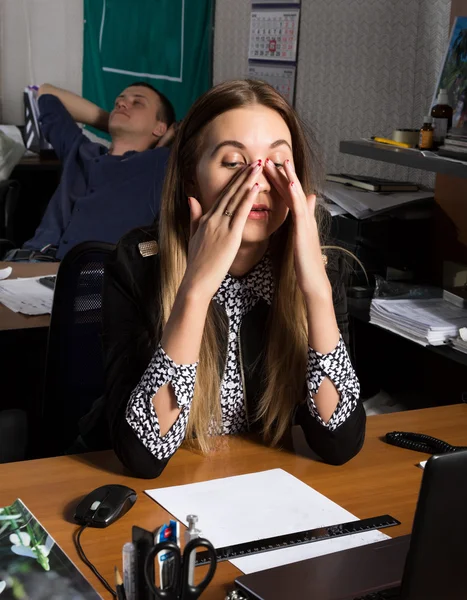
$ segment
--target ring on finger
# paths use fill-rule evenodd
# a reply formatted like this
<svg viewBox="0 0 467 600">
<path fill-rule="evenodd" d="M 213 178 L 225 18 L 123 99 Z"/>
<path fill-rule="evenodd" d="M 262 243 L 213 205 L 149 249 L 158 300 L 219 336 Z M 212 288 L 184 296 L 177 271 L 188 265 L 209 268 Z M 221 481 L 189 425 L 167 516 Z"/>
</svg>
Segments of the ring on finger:
<svg viewBox="0 0 467 600">
<path fill-rule="evenodd" d="M 225 210 L 223 214 L 228 217 L 230 217 L 230 218 L 234 216 L 234 213 L 227 210 Z"/>
</svg>

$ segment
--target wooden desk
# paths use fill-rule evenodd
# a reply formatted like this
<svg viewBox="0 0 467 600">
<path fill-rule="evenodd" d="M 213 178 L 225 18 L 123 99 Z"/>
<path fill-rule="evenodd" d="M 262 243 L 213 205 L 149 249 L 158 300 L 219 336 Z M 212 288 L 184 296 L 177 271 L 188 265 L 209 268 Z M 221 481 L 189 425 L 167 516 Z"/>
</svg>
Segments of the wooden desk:
<svg viewBox="0 0 467 600">
<path fill-rule="evenodd" d="M 43 171 L 55 171 L 59 175 L 61 171 L 61 162 L 56 156 L 42 157 L 37 155 L 35 156 L 26 156 L 22 158 L 15 168 L 17 172 L 13 171 L 14 175 L 22 171 L 38 170 Z"/>
<path fill-rule="evenodd" d="M 410 533 L 423 470 L 414 465 L 428 457 L 424 454 L 390 446 L 381 441 L 381 436 L 391 430 L 406 430 L 431 434 L 456 445 L 467 445 L 467 405 L 448 406 L 372 417 L 368 418 L 367 439 L 361 453 L 347 465 L 334 467 L 300 457 L 288 451 L 267 448 L 254 441 L 235 437 L 224 438 L 225 448 L 206 458 L 182 449 L 178 451 L 160 477 L 154 480 L 137 479 L 126 476 L 112 451 L 0 465 L 0 506 L 9 505 L 19 496 L 64 550 L 79 567 L 94 587 L 106 598 L 111 597 L 78 557 L 71 537 L 77 526 L 72 522 L 73 510 L 79 500 L 96 487 L 108 483 L 119 483 L 135 488 L 140 497 L 129 513 L 105 530 L 87 529 L 82 537 L 83 546 L 88 557 L 112 584 L 114 565 L 121 566 L 121 550 L 123 543 L 130 540 L 132 524 L 152 530 L 169 519 L 169 514 L 142 492 L 146 489 L 171 486 L 248 473 L 280 467 L 302 480 L 361 518 L 388 513 L 401 521 L 402 525 L 386 530 L 393 537 Z M 202 597 L 207 599 L 222 599 L 240 572 L 229 563 L 219 563 L 214 581 Z"/>
<path fill-rule="evenodd" d="M 50 322 L 50 315 L 45 315 L 31 316 L 15 313 L 0 303 L 0 331 L 48 327 Z M 9 279 L 13 279 L 21 277 L 33 277 L 46 275 L 57 274 L 59 263 L 32 263 L 0 262 L 0 270 L 10 265 L 13 271 Z"/>
</svg>

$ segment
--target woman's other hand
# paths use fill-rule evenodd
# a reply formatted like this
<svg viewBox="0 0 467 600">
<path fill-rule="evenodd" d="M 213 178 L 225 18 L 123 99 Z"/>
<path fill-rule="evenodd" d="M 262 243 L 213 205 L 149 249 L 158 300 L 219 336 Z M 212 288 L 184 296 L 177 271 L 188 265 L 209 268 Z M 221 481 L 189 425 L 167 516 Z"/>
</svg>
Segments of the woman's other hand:
<svg viewBox="0 0 467 600">
<path fill-rule="evenodd" d="M 298 283 L 307 303 L 312 300 L 321 298 L 328 299 L 332 298 L 331 286 L 325 269 L 315 214 L 316 200 L 316 195 L 313 194 L 306 196 L 290 161 L 286 159 L 282 170 L 278 169 L 271 160 L 266 160 L 264 172 L 290 210 L 292 215 L 294 227 L 294 247 L 296 275 Z"/>
<path fill-rule="evenodd" d="M 189 197 L 190 215 L 190 239 L 187 262 L 187 267 L 182 286 L 209 302 L 217 291 L 230 268 L 239 250 L 245 225 L 252 206 L 257 198 L 260 188 L 257 181 L 263 169 L 262 162 L 259 160 L 246 167 L 233 179 L 210 209 L 203 215 L 200 203 L 193 197 Z"/>
</svg>

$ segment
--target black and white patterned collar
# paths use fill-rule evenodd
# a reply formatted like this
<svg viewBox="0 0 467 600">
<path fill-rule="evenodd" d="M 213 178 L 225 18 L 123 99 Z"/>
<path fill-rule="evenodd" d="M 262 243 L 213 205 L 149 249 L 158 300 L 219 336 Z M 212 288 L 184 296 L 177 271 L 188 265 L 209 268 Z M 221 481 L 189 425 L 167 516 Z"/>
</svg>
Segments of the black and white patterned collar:
<svg viewBox="0 0 467 600">
<path fill-rule="evenodd" d="M 274 280 L 271 259 L 269 253 L 266 253 L 258 264 L 244 276 L 239 278 L 231 276 L 228 272 L 215 296 L 214 300 L 225 307 L 229 304 L 232 299 L 237 298 L 242 304 L 244 299 L 249 298 L 248 304 L 255 303 L 261 298 L 271 305 L 274 291 Z"/>
</svg>

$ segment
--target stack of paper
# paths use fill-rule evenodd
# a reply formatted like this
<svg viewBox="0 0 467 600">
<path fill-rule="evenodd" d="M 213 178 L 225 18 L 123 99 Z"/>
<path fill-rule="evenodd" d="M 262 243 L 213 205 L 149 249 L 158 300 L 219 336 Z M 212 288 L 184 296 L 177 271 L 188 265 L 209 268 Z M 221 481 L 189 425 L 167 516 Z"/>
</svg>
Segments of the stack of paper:
<svg viewBox="0 0 467 600">
<path fill-rule="evenodd" d="M 456 337 L 460 327 L 467 326 L 467 310 L 456 306 L 440 298 L 434 299 L 372 299 L 370 314 L 370 322 L 389 330 L 423 345 L 440 345 L 447 342 L 449 338 Z"/>
<path fill-rule="evenodd" d="M 467 342 L 463 340 L 460 338 L 455 338 L 451 340 L 450 339 L 450 343 L 454 349 L 467 354 Z"/>
<path fill-rule="evenodd" d="M 17 279 L 0 282 L 0 302 L 12 311 L 30 315 L 51 314 L 53 299 L 53 291 L 39 282 L 40 277 L 31 278 Z"/>
<path fill-rule="evenodd" d="M 450 340 L 450 343 L 454 349 L 467 354 L 467 328 L 460 328 L 457 337 Z"/>
<path fill-rule="evenodd" d="M 400 206 L 415 202 L 433 198 L 434 194 L 432 190 L 423 190 L 415 192 L 401 192 L 379 193 L 361 190 L 341 184 L 332 182 L 327 182 L 325 186 L 324 193 L 325 197 L 344 209 L 354 217 L 358 219 L 365 219 Z"/>
</svg>

